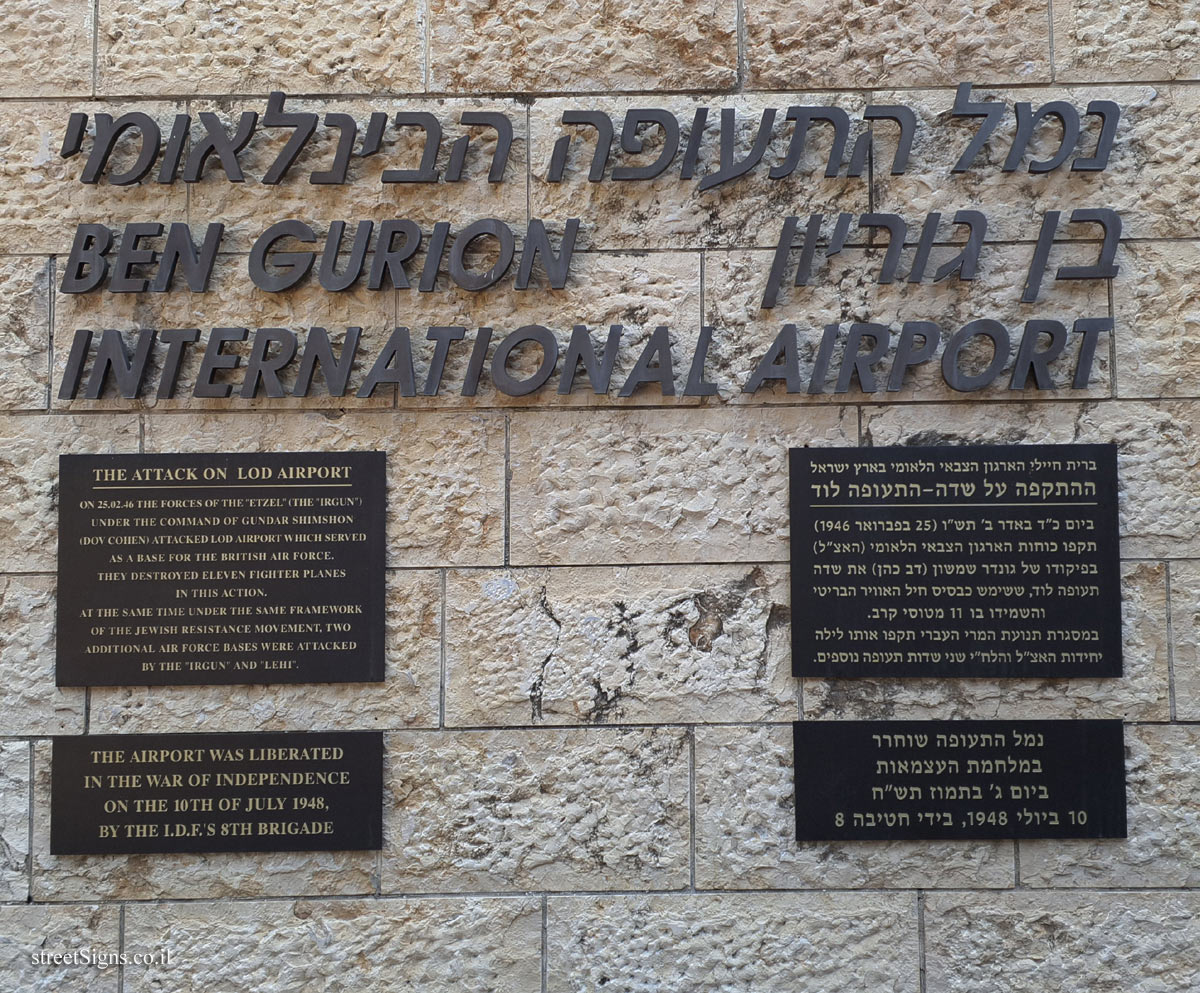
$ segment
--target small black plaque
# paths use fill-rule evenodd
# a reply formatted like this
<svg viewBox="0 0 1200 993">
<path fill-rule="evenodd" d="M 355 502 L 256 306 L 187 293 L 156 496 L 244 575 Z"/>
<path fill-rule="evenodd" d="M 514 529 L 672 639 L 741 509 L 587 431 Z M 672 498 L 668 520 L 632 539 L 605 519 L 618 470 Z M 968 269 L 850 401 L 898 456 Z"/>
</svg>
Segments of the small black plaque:
<svg viewBox="0 0 1200 993">
<path fill-rule="evenodd" d="M 1060 721 L 803 721 L 794 723 L 797 840 L 804 841 L 928 839 L 1126 838 L 1123 726 L 1120 720 L 1064 720 Z"/>
<path fill-rule="evenodd" d="M 382 733 L 364 732 L 245 733 L 102 735 L 56 737 L 53 741 L 51 789 L 51 854 L 107 854 L 337 850 L 373 850 L 382 847 Z"/>
<path fill-rule="evenodd" d="M 379 452 L 85 456 L 60 456 L 57 685 L 154 685 L 238 683 L 381 681 L 384 675 L 384 591 L 385 455 Z"/>
<path fill-rule="evenodd" d="M 790 463 L 793 672 L 794 676 L 852 677 L 1113 677 L 1122 672 L 1116 465 L 1116 448 L 1110 444 L 891 448 L 792 449 Z"/>
</svg>

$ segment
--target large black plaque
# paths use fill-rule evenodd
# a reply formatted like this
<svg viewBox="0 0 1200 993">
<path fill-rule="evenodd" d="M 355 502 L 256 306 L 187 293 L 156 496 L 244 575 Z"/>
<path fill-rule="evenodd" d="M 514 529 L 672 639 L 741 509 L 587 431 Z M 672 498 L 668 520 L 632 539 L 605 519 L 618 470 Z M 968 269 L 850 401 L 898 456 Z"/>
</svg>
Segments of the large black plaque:
<svg viewBox="0 0 1200 993">
<path fill-rule="evenodd" d="M 1061 721 L 809 721 L 794 722 L 797 839 L 805 841 L 924 839 L 1074 838 L 1126 838 L 1123 728 L 1120 720 L 1065 720 Z"/>
<path fill-rule="evenodd" d="M 1108 677 L 1122 674 L 1115 445 L 1039 445 L 893 448 L 793 449 L 790 454 L 793 675 L 835 677 Z"/>
<path fill-rule="evenodd" d="M 113 854 L 238 851 L 369 850 L 381 848 L 382 792 L 382 734 L 378 732 L 285 732 L 265 733 L 97 735 L 54 738 L 51 787 L 51 854 Z"/>
<path fill-rule="evenodd" d="M 87 685 L 379 681 L 384 675 L 384 589 L 385 455 L 379 452 L 328 453 L 60 456 L 57 685 Z"/>
</svg>

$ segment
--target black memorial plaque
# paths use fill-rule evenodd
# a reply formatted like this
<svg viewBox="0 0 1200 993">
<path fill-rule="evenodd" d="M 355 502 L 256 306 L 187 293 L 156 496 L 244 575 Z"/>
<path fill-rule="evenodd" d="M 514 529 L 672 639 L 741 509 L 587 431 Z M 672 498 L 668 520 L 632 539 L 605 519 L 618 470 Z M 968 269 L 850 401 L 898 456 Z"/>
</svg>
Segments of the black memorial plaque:
<svg viewBox="0 0 1200 993">
<path fill-rule="evenodd" d="M 1125 838 L 1126 824 L 1123 729 L 1121 720 L 1001 721 L 958 721 L 803 721 L 794 723 L 797 840 L 804 841 L 931 839 L 1084 838 Z"/>
<path fill-rule="evenodd" d="M 55 737 L 52 752 L 50 853 L 55 854 L 112 854 L 337 850 L 373 850 L 382 847 L 382 734 L 378 732 L 246 733 L 99 735 Z"/>
<path fill-rule="evenodd" d="M 793 675 L 827 677 L 1113 677 L 1122 672 L 1117 506 L 1116 447 L 1111 445 L 792 449 L 790 464 Z"/>
<path fill-rule="evenodd" d="M 118 685 L 378 681 L 384 677 L 385 455 L 381 452 L 83 456 L 60 457 L 58 595 L 56 684 L 61 685 Z"/>
</svg>

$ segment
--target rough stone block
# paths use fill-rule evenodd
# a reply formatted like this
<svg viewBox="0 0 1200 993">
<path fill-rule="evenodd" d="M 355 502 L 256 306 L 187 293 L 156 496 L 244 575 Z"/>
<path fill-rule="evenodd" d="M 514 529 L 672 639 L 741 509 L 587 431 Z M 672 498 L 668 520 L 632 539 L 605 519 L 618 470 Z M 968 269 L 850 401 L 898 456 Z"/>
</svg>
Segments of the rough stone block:
<svg viewBox="0 0 1200 993">
<path fill-rule="evenodd" d="M 33 901 L 44 902 L 103 900 L 157 900 L 218 898 L 222 899 L 314 895 L 366 895 L 376 891 L 378 858 L 376 852 L 310 852 L 56 856 L 50 854 L 50 805 L 51 745 L 47 740 L 34 745 Z"/>
<path fill-rule="evenodd" d="M 1097 79 L 1147 80 L 1194 79 L 1200 75 L 1200 25 L 1197 21 L 1195 7 L 1187 0 L 1164 0 L 1154 3 L 1129 3 L 1095 4 L 1081 0 L 1054 0 L 1052 6 L 1054 37 L 1054 62 L 1056 78 L 1065 81 L 1086 82 Z"/>
<path fill-rule="evenodd" d="M 261 181 L 293 134 L 292 128 L 266 128 L 261 123 L 239 158 L 245 177 L 244 183 L 230 183 L 217 163 L 210 164 L 201 181 L 192 185 L 190 207 L 194 225 L 218 220 L 226 224 L 222 245 L 227 251 L 247 251 L 272 222 L 286 218 L 302 219 L 313 227 L 320 241 L 311 249 L 321 252 L 331 221 L 346 222 L 341 251 L 349 253 L 358 221 L 409 218 L 421 226 L 427 247 L 436 221 L 450 222 L 452 235 L 477 218 L 499 218 L 523 234 L 526 222 L 527 124 L 525 108 L 513 101 L 474 99 L 426 100 L 381 99 L 339 101 L 290 99 L 285 102 L 286 113 L 316 112 L 321 122 L 279 185 L 267 185 Z M 326 113 L 350 114 L 358 125 L 355 151 L 361 149 L 371 113 L 383 112 L 389 116 L 378 153 L 368 157 L 352 156 L 345 185 L 311 184 L 311 172 L 330 169 L 343 131 L 323 123 Z M 441 178 L 437 183 L 382 183 L 384 170 L 416 169 L 421 162 L 427 136 L 421 127 L 395 125 L 397 112 L 426 112 L 436 117 L 443 131 L 436 167 Z M 492 127 L 461 125 L 461 114 L 482 111 L 505 113 L 513 127 L 513 138 L 502 183 L 487 182 L 498 135 Z M 265 111 L 265 101 L 192 101 L 191 113 L 214 112 L 230 129 L 244 111 Z M 460 181 L 445 181 L 453 143 L 463 135 L 470 139 Z"/>
<path fill-rule="evenodd" d="M 187 218 L 187 191 L 184 183 L 158 184 L 151 176 L 132 186 L 112 186 L 105 177 L 95 186 L 79 182 L 94 136 L 94 114 L 102 111 L 116 117 L 126 110 L 107 102 L 0 102 L 0 214 L 6 221 L 5 252 L 68 255 L 79 223 L 100 223 L 119 230 L 133 221 L 185 222 Z M 59 154 L 71 112 L 89 114 L 89 136 L 83 140 L 83 153 L 64 160 Z M 141 102 L 128 108 L 151 116 L 163 132 L 169 134 L 174 116 L 185 111 L 183 103 Z M 140 143 L 133 134 L 122 137 L 109 161 L 109 172 L 122 172 L 132 165 L 140 151 Z"/>
<path fill-rule="evenodd" d="M 924 912 L 928 993 L 990 993 L 1001 988 L 1008 993 L 1042 993 L 1049 988 L 1069 993 L 1125 993 L 1132 990 L 1186 993 L 1200 986 L 1200 962 L 1195 951 L 1199 937 L 1200 899 L 1193 893 L 1040 893 L 1018 892 L 988 895 L 932 893 L 926 897 Z"/>
<path fill-rule="evenodd" d="M 1120 679 L 804 679 L 803 698 L 805 717 L 812 719 L 1073 719 L 1121 717 L 1129 721 L 1165 721 L 1169 719 L 1168 659 L 1166 613 L 1166 567 L 1163 563 L 1134 562 L 1123 564 L 1121 592 L 1124 674 Z"/>
<path fill-rule="evenodd" d="M 733 0 L 701 0 L 691 3 L 633 0 L 619 6 L 596 0 L 575 0 L 553 4 L 523 0 L 465 4 L 430 0 L 429 85 L 432 91 L 575 91 L 717 89 L 735 85 L 738 65 L 737 8 Z"/>
<path fill-rule="evenodd" d="M 787 650 L 785 573 L 779 568 L 753 566 L 597 568 L 454 572 L 447 586 L 447 724 L 468 726 L 512 724 L 647 723 L 783 719 L 796 716 L 796 697 Z"/>
<path fill-rule="evenodd" d="M 688 883 L 688 800 L 689 759 L 686 735 L 678 729 L 581 730 L 438 733 L 397 731 L 386 738 L 382 892 L 677 888 Z"/>
<path fill-rule="evenodd" d="M 50 576 L 0 576 L 0 710 L 4 715 L 2 733 L 12 735 L 39 735 L 81 733 L 84 727 L 85 691 L 81 687 L 55 687 L 55 582 Z"/>
<path fill-rule="evenodd" d="M 0 572 L 51 572 L 56 568 L 59 455 L 63 453 L 111 454 L 136 452 L 139 446 L 137 415 L 114 415 L 103 420 L 83 415 L 29 417 L 0 415 L 0 488 L 7 495 L 0 508 Z"/>
<path fill-rule="evenodd" d="M 119 971 L 116 961 L 120 937 L 120 910 L 115 907 L 83 906 L 19 906 L 0 906 L 0 984 L 4 988 L 25 993 L 56 993 L 69 984 L 69 988 L 80 993 L 118 993 Z M 105 965 L 35 964 L 30 961 L 32 953 L 69 956 L 85 951 L 105 956 Z"/>
<path fill-rule="evenodd" d="M 807 0 L 799 5 L 781 0 L 747 0 L 746 23 L 749 82 L 753 88 L 947 85 L 969 78 L 990 82 L 1037 82 L 1051 79 L 1049 27 L 1046 5 L 1038 0 L 1019 0 L 1006 4 L 975 0 L 953 6 L 926 7 L 897 0 L 840 0 L 830 3 Z"/>
<path fill-rule="evenodd" d="M 186 731 L 379 730 L 421 726 L 434 728 L 438 722 L 440 666 L 441 582 L 439 573 L 422 571 L 388 573 L 385 680 L 380 683 L 335 683 L 208 686 L 96 687 L 91 690 L 90 733 L 139 733 Z"/>
<path fill-rule="evenodd" d="M 1086 394 L 1071 388 L 1078 359 L 1080 336 L 1075 336 L 1050 367 L 1054 390 L 1036 390 L 1031 376 L 1024 389 L 1010 390 L 1015 359 L 1028 319 L 1061 320 L 1070 332 L 1075 317 L 1109 317 L 1108 288 L 1106 281 L 1062 282 L 1036 306 L 1019 304 L 1031 253 L 1029 247 L 985 245 L 976 279 L 931 282 L 936 268 L 956 255 L 962 246 L 938 247 L 931 257 L 924 283 L 907 283 L 921 228 L 911 230 L 900 260 L 897 282 L 878 284 L 884 253 L 878 248 L 849 248 L 827 261 L 819 251 L 808 287 L 793 287 L 801 250 L 794 250 L 775 307 L 761 308 L 774 253 L 766 251 L 709 252 L 705 256 L 705 324 L 716 327 L 707 365 L 708 378 L 720 384 L 722 398 L 745 403 L 877 400 L 962 400 L 945 382 L 940 363 L 947 341 L 968 322 L 983 317 L 999 320 L 1009 330 L 1010 346 L 1007 364 L 992 384 L 974 395 L 996 400 L 1109 395 L 1111 383 L 1108 334 L 1099 337 Z M 851 322 L 872 322 L 888 326 L 894 342 L 882 359 L 872 365 L 874 392 L 864 394 L 860 375 L 854 373 L 844 393 L 838 393 L 843 365 L 849 370 L 848 336 Z M 750 395 L 741 392 L 786 323 L 798 329 L 800 392 L 787 394 L 784 381 L 768 382 Z M 941 341 L 933 359 L 906 372 L 900 391 L 887 391 L 903 322 L 931 321 L 941 328 Z M 826 376 L 823 394 L 807 394 L 825 325 L 840 324 L 839 337 Z M 993 348 L 976 343 L 964 349 L 958 365 L 967 374 L 979 374 L 993 361 Z M 1061 255 L 1068 264 L 1089 264 L 1095 253 L 1094 246 L 1069 246 Z M 871 351 L 869 339 L 859 351 Z M 807 218 L 801 218 L 800 241 Z"/>
<path fill-rule="evenodd" d="M 539 900 L 481 899 L 346 900 L 245 903 L 188 903 L 163 906 L 132 905 L 126 910 L 125 939 L 129 953 L 152 953 L 165 947 L 171 951 L 171 964 L 125 970 L 125 988 L 132 993 L 168 988 L 230 990 L 319 988 L 330 993 L 377 993 L 404 988 L 439 993 L 477 989 L 504 993 L 536 993 L 540 988 L 541 913 Z"/>
<path fill-rule="evenodd" d="M 1029 242 L 1030 254 L 1047 210 L 1061 210 L 1058 238 L 1095 241 L 1101 234 L 1097 224 L 1068 224 L 1071 209 L 1090 207 L 1113 208 L 1121 217 L 1123 238 L 1195 237 L 1200 229 L 1195 212 L 1179 209 L 1200 194 L 1200 171 L 1180 160 L 1193 161 L 1196 129 L 1200 120 L 1200 97 L 1190 87 L 1111 85 L 1020 90 L 973 89 L 972 101 L 1004 102 L 1006 114 L 966 173 L 952 174 L 951 170 L 975 136 L 983 119 L 949 116 L 956 97 L 951 90 L 878 93 L 872 98 L 880 104 L 897 103 L 909 106 L 917 113 L 917 129 L 907 173 L 895 177 L 875 167 L 875 209 L 923 219 L 929 211 L 941 211 L 946 222 L 960 209 L 978 209 L 988 217 L 988 240 Z M 1051 101 L 1066 101 L 1081 115 L 1081 135 L 1067 163 L 1048 173 L 1029 173 L 1029 162 L 1049 160 L 1059 151 L 1062 130 L 1054 118 L 1039 127 L 1015 172 L 1002 172 L 1017 130 L 1014 103 L 1029 102 L 1034 110 Z M 1100 117 L 1084 115 L 1093 100 L 1112 100 L 1122 108 L 1118 129 L 1107 167 L 1101 172 L 1072 171 L 1072 161 L 1094 155 L 1100 131 Z M 876 162 L 891 162 L 896 134 L 893 126 L 876 148 Z M 1052 300 L 1063 284 L 1044 283 L 1043 298 Z M 1060 247 L 1050 253 L 1050 266 L 1059 266 Z M 1119 293 L 1124 277 L 1118 275 L 1115 287 Z"/>
<path fill-rule="evenodd" d="M 21 741 L 0 741 L 0 839 L 0 900 L 25 902 L 29 895 L 29 850 L 30 743 Z M 0 963 L 6 958 L 4 951 L 0 950 Z M 0 938 L 0 949 L 4 947 Z M 0 964 L 0 975 L 4 967 Z"/>
<path fill-rule="evenodd" d="M 84 96 L 92 92 L 92 71 L 93 0 L 8 0 L 0 11 L 0 97 Z"/>
<path fill-rule="evenodd" d="M 563 112 L 582 108 L 579 99 L 538 99 L 530 110 L 531 216 L 546 218 L 580 217 L 579 244 L 593 248 L 634 250 L 680 248 L 772 246 L 779 240 L 784 215 L 869 211 L 868 179 L 844 176 L 853 142 L 862 129 L 863 99 L 857 94 L 808 94 L 786 93 L 700 99 L 672 96 L 605 99 L 597 108 L 610 117 L 614 135 L 602 182 L 588 181 L 598 134 L 591 126 L 561 124 Z M 792 175 L 775 181 L 768 178 L 769 170 L 785 160 L 795 127 L 784 119 L 789 104 L 832 104 L 848 112 L 853 125 L 839 179 L 824 177 L 833 144 L 833 128 L 819 121 L 809 128 L 803 157 Z M 679 149 L 670 166 L 654 179 L 613 181 L 613 168 L 648 166 L 661 154 L 664 133 L 658 125 L 638 129 L 644 150 L 635 155 L 622 152 L 622 132 L 627 111 L 648 106 L 672 112 L 680 126 Z M 746 160 L 758 134 L 765 109 L 776 109 L 770 140 L 759 164 L 749 173 L 700 193 L 701 180 L 720 170 L 720 131 L 723 107 L 735 111 L 734 159 Z M 704 136 L 691 180 L 680 178 L 697 108 L 708 107 Z M 561 183 L 548 180 L 555 144 L 563 135 L 572 138 Z"/>
<path fill-rule="evenodd" d="M 1179 720 L 1200 721 L 1200 629 L 1200 562 L 1172 562 L 1171 567 L 1171 613 L 1173 633 L 1173 668 L 1175 692 L 1176 716 Z"/>
<path fill-rule="evenodd" d="M 575 411 L 513 414 L 511 428 L 511 560 L 513 564 L 675 563 L 735 561 L 758 562 L 786 560 L 787 492 L 786 458 L 788 446 L 856 444 L 857 420 L 854 409 L 818 409 L 671 410 L 595 412 L 585 419 Z"/>
<path fill-rule="evenodd" d="M 772 726 L 701 727 L 696 729 L 695 839 L 697 888 L 730 889 L 789 888 L 984 888 L 1012 886 L 1014 876 L 1013 848 L 1010 842 L 951 842 L 905 841 L 833 844 L 796 841 L 793 743 L 791 724 Z"/>
<path fill-rule="evenodd" d="M 1200 793 L 1200 727 L 1174 725 L 1126 726 L 1125 739 L 1128 809 L 1128 838 L 1123 840 L 1081 840 L 1029 841 L 1020 843 L 1020 883 L 1036 887 L 1195 887 L 1200 879 L 1200 810 L 1196 801 Z"/>
<path fill-rule="evenodd" d="M 1117 392 L 1122 397 L 1194 397 L 1200 376 L 1200 249 L 1190 242 L 1154 243 L 1128 243 L 1122 250 L 1123 273 L 1114 282 L 1115 341 L 1117 368 Z"/>
<path fill-rule="evenodd" d="M 551 897 L 548 906 L 548 990 L 557 991 L 603 990 L 625 993 L 652 989 L 746 991 L 758 993 L 791 993 L 796 990 L 836 990 L 911 991 L 916 985 L 918 949 L 915 902 L 911 894 L 797 894 Z"/>
<path fill-rule="evenodd" d="M 863 409 L 863 440 L 871 445 L 951 445 L 975 443 L 1117 443 L 1121 555 L 1125 558 L 1164 558 L 1196 555 L 1200 545 L 1200 520 L 1195 513 L 1195 495 L 1200 484 L 1200 435 L 1196 405 L 1185 402 L 1102 401 L 1082 404 L 1030 404 L 1005 408 L 1007 416 L 998 419 L 992 406 L 980 405 L 921 407 L 910 405 Z"/>
<path fill-rule="evenodd" d="M 382 6 L 369 0 L 350 0 L 334 5 L 305 0 L 283 7 L 260 0 L 194 0 L 185 6 L 165 0 L 102 0 L 99 10 L 98 59 L 99 88 L 102 93 L 172 94 L 265 92 L 286 86 L 301 92 L 410 92 L 422 89 L 425 71 L 422 10 L 414 0 Z"/>
<path fill-rule="evenodd" d="M 224 451 L 228 452 L 361 450 L 387 452 L 388 513 L 386 534 L 390 568 L 447 565 L 499 565 L 503 558 L 504 448 L 504 420 L 499 414 L 302 413 L 298 412 L 147 416 L 145 430 L 146 452 Z"/>
<path fill-rule="evenodd" d="M 49 361 L 49 268 L 43 259 L 0 256 L 0 367 L 5 371 L 0 386 L 0 407 L 7 410 L 28 409 L 45 409 L 47 405 L 47 380 Z"/>
</svg>

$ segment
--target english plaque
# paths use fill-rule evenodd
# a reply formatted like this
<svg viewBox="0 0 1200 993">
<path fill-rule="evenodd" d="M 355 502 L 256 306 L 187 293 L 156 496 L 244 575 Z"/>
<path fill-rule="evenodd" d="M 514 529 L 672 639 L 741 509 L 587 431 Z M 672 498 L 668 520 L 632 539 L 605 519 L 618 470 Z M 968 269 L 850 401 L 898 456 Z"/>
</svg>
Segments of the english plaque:
<svg viewBox="0 0 1200 993">
<path fill-rule="evenodd" d="M 793 675 L 834 677 L 1113 677 L 1122 672 L 1116 462 L 1114 445 L 988 446 L 946 447 L 793 449 L 790 458 Z"/>
<path fill-rule="evenodd" d="M 53 740 L 51 790 L 51 854 L 113 854 L 335 850 L 373 850 L 382 847 L 382 732 L 281 732 L 261 733 L 97 735 L 58 737 Z"/>
<path fill-rule="evenodd" d="M 236 683 L 381 681 L 384 674 L 385 455 L 381 452 L 60 456 L 58 597 L 56 681 L 58 685 L 153 685 Z"/>
<path fill-rule="evenodd" d="M 1126 824 L 1123 729 L 1121 720 L 1065 720 L 1057 721 L 803 721 L 794 723 L 797 840 L 805 841 L 926 839 L 1125 838 Z"/>
</svg>

